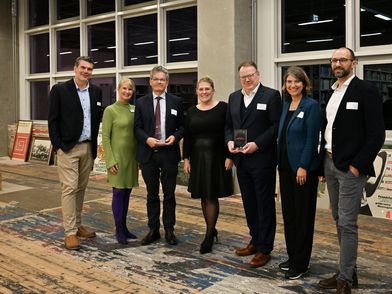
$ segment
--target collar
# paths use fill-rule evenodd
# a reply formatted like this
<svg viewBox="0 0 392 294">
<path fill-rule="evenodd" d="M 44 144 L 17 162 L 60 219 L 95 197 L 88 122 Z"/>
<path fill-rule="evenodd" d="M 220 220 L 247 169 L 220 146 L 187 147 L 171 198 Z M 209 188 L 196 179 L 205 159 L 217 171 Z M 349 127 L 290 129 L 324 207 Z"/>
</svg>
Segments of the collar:
<svg viewBox="0 0 392 294">
<path fill-rule="evenodd" d="M 154 99 L 158 97 L 162 97 L 160 98 L 164 100 L 166 99 L 166 92 L 163 93 L 163 94 L 159 96 L 154 93 L 155 92 L 152 92 L 153 98 Z"/>
<path fill-rule="evenodd" d="M 244 89 L 241 90 L 241 92 L 244 96 L 254 96 L 257 92 L 261 84 L 262 83 L 258 83 L 258 85 L 253 89 L 249 95 L 247 95 Z"/>
<path fill-rule="evenodd" d="M 89 82 L 87 82 L 87 86 L 85 87 L 86 88 L 80 89 L 74 78 L 73 79 L 76 89 L 81 91 L 88 90 L 89 86 Z"/>
<path fill-rule="evenodd" d="M 355 76 L 355 74 L 352 75 L 352 76 L 345 81 L 341 87 L 344 86 L 344 87 L 348 87 L 348 86 L 352 80 Z M 337 81 L 330 87 L 334 90 L 336 90 L 338 87 L 338 81 Z"/>
</svg>

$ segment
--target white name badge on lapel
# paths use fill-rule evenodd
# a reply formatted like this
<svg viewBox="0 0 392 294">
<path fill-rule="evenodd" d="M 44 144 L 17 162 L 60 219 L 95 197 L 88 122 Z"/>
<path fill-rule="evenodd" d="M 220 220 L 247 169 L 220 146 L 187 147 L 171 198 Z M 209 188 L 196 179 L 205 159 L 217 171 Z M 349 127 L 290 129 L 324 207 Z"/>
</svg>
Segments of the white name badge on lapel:
<svg viewBox="0 0 392 294">
<path fill-rule="evenodd" d="M 177 116 L 177 110 L 173 109 L 171 109 L 171 114 Z"/>
<path fill-rule="evenodd" d="M 358 110 L 358 102 L 347 102 L 346 107 L 347 110 Z"/>
<path fill-rule="evenodd" d="M 101 102 L 98 101 L 97 104 L 97 106 L 101 106 Z"/>
<path fill-rule="evenodd" d="M 135 112 L 135 109 L 130 109 L 130 112 L 133 113 Z"/>
<path fill-rule="evenodd" d="M 304 113 L 302 110 L 297 116 L 297 117 L 302 119 L 304 117 Z"/>
<path fill-rule="evenodd" d="M 267 110 L 267 104 L 261 103 L 257 103 L 257 110 Z"/>
</svg>

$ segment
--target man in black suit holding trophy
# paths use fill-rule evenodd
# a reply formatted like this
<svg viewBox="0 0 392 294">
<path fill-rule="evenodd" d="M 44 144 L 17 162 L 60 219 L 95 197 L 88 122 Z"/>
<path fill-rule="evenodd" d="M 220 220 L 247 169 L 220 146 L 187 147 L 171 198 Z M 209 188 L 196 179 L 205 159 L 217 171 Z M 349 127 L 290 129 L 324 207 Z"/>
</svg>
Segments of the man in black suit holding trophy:
<svg viewBox="0 0 392 294">
<path fill-rule="evenodd" d="M 273 246 L 276 227 L 275 202 L 276 161 L 275 154 L 277 135 L 277 130 L 282 109 L 281 97 L 279 91 L 263 86 L 260 82 L 260 75 L 256 64 L 252 61 L 246 61 L 240 64 L 238 68 L 242 89 L 231 94 L 229 98 L 225 130 L 225 139 L 230 152 L 234 154 L 233 159 L 237 169 L 237 174 L 247 221 L 251 237 L 249 244 L 243 248 L 237 248 L 235 252 L 238 256 L 244 256 L 255 255 L 250 262 L 250 267 L 261 267 L 268 263 Z"/>
</svg>

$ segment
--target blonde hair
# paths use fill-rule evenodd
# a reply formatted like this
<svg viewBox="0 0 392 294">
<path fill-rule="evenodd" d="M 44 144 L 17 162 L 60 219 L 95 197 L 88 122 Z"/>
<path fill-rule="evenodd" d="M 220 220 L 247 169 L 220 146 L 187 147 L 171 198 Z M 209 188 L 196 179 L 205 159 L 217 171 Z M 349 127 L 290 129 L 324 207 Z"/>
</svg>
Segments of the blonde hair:
<svg viewBox="0 0 392 294">
<path fill-rule="evenodd" d="M 129 78 L 125 78 L 121 79 L 118 85 L 117 89 L 120 89 L 122 86 L 126 85 L 127 86 L 131 86 L 129 87 L 133 90 L 131 91 L 135 91 L 135 84 L 133 80 Z"/>
<path fill-rule="evenodd" d="M 210 84 L 211 87 L 214 91 L 214 83 L 212 79 L 212 78 L 207 75 L 208 76 L 205 76 L 199 79 L 196 86 L 196 90 L 198 88 L 200 83 L 202 82 L 206 82 L 206 83 Z"/>
</svg>

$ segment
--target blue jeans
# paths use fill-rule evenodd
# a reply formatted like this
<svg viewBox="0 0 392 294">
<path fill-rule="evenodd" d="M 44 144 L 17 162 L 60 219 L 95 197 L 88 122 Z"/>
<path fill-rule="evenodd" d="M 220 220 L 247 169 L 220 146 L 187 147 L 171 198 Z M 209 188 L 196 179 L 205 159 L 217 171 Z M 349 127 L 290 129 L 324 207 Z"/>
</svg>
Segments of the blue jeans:
<svg viewBox="0 0 392 294">
<path fill-rule="evenodd" d="M 324 169 L 333 217 L 336 223 L 338 239 L 340 247 L 339 274 L 338 279 L 345 281 L 351 284 L 353 275 L 356 265 L 358 241 L 358 228 L 357 223 L 363 190 L 367 179 L 365 175 L 356 176 L 349 171 L 345 172 L 338 170 L 335 166 L 332 159 L 326 156 L 325 161 Z"/>
</svg>

